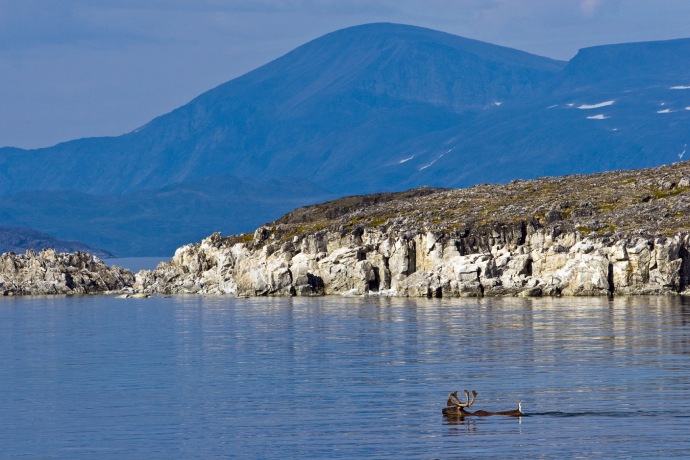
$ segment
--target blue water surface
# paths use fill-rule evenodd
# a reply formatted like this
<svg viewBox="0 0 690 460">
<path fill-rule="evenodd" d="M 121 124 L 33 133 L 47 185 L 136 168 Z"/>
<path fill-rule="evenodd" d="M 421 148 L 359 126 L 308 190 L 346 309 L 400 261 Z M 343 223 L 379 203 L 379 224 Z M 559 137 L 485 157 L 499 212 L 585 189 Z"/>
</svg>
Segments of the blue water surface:
<svg viewBox="0 0 690 460">
<path fill-rule="evenodd" d="M 505 458 L 649 458 L 688 457 L 690 446 L 690 304 L 681 298 L 667 297 L 548 299 L 422 299 L 342 298 L 243 299 L 191 296 L 121 299 L 107 296 L 0 298 L 0 458 Z M 473 409 L 512 410 L 521 400 L 526 416 L 449 419 L 440 414 L 450 391 L 467 388 L 480 391 Z"/>
<path fill-rule="evenodd" d="M 117 258 L 107 258 L 102 260 L 109 266 L 113 265 L 128 269 L 136 273 L 142 270 L 153 270 L 157 267 L 159 263 L 170 261 L 171 256 L 159 256 L 157 257 L 139 257 Z"/>
</svg>

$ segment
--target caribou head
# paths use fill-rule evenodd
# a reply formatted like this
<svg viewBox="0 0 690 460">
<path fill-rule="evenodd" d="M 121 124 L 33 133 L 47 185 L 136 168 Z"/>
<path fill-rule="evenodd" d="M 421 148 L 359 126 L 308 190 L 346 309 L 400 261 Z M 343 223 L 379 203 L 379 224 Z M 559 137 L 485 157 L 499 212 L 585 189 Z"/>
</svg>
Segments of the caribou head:
<svg viewBox="0 0 690 460">
<path fill-rule="evenodd" d="M 466 402 L 463 402 L 458 395 L 458 390 L 449 394 L 446 408 L 442 409 L 442 414 L 450 416 L 458 416 L 462 417 L 467 416 L 490 416 L 495 415 L 516 416 L 520 416 L 524 415 L 521 409 L 521 402 L 518 402 L 518 406 L 516 410 L 501 411 L 495 412 L 480 410 L 473 412 L 468 410 L 475 402 L 478 392 L 473 389 L 471 393 L 472 397 L 470 400 L 470 392 L 467 390 L 463 390 Z"/>
</svg>

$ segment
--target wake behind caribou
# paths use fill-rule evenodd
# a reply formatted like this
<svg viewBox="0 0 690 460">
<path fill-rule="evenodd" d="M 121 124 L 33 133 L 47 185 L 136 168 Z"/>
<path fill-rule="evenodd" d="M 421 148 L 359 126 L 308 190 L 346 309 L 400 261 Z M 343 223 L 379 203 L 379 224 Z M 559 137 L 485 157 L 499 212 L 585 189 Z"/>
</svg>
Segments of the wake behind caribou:
<svg viewBox="0 0 690 460">
<path fill-rule="evenodd" d="M 514 416 L 520 416 L 524 415 L 521 409 L 521 402 L 518 402 L 518 406 L 516 410 L 500 411 L 495 412 L 480 410 L 473 412 L 466 410 L 474 404 L 478 392 L 474 390 L 471 391 L 472 397 L 470 401 L 470 393 L 468 390 L 464 390 L 466 402 L 463 402 L 458 396 L 458 390 L 449 394 L 447 402 L 447 407 L 442 409 L 442 413 L 447 416 L 454 416 L 458 417 L 471 416 L 491 416 L 495 415 Z"/>
</svg>

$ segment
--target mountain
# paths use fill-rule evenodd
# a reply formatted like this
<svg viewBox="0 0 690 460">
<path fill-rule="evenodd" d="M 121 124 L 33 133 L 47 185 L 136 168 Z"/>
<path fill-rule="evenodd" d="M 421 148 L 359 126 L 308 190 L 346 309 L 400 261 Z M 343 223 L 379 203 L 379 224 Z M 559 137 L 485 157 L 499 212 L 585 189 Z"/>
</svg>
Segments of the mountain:
<svg viewBox="0 0 690 460">
<path fill-rule="evenodd" d="M 569 62 L 565 70 L 559 75 L 550 91 L 568 93 L 574 90 L 582 92 L 603 89 L 617 91 L 638 88 L 676 85 L 683 82 L 687 83 L 688 75 L 687 65 L 690 60 L 690 39 L 677 39 L 675 40 L 621 44 L 590 47 L 582 50 Z"/>
<path fill-rule="evenodd" d="M 423 28 L 392 24 L 370 24 L 336 31 L 308 43 L 255 70 L 204 93 L 187 104 L 127 134 L 115 137 L 80 139 L 37 150 L 0 149 L 0 224 L 29 226 L 110 249 L 118 255 L 160 255 L 214 230 L 230 233 L 246 231 L 297 206 L 349 194 L 399 190 L 424 185 L 447 187 L 550 175 L 652 166 L 679 160 L 690 135 L 690 90 L 681 89 L 690 85 L 690 40 L 602 46 L 582 50 L 568 63 Z"/>
<path fill-rule="evenodd" d="M 506 101 L 498 111 L 477 117 L 471 125 L 455 126 L 440 135 L 432 134 L 413 144 L 410 150 L 415 150 L 415 159 L 406 163 L 413 169 L 403 184 L 408 187 L 424 184 L 442 186 L 464 186 L 480 182 L 505 182 L 517 178 L 528 179 L 537 177 L 657 166 L 687 159 L 683 153 L 690 142 L 690 39 L 602 46 L 581 50 L 548 85 L 530 100 Z"/>
<path fill-rule="evenodd" d="M 87 193 L 116 194 L 159 187 L 221 173 L 258 179 L 292 176 L 307 177 L 338 193 L 358 190 L 364 181 L 370 189 L 381 187 L 379 176 L 362 177 L 370 168 L 369 161 L 380 163 L 381 153 L 392 145 L 403 145 L 420 136 L 461 123 L 470 115 L 492 107 L 495 101 L 530 93 L 555 75 L 563 63 L 517 51 L 426 29 L 389 24 L 372 24 L 334 32 L 304 45 L 266 65 L 203 94 L 187 104 L 124 136 L 78 140 L 28 152 L 6 151 L 0 160 L 0 194 L 32 190 L 73 190 Z"/>
</svg>

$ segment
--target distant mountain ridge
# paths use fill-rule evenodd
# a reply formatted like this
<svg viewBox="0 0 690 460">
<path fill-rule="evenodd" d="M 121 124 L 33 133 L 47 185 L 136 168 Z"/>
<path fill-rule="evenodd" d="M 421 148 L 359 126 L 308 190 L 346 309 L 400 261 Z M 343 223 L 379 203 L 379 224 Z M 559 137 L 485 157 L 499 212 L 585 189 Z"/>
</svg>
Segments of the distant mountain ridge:
<svg viewBox="0 0 690 460">
<path fill-rule="evenodd" d="M 31 190 L 74 190 L 88 193 L 115 194 L 168 185 L 219 173 L 256 178 L 314 175 L 318 182 L 336 191 L 351 192 L 357 188 L 332 187 L 334 179 L 341 181 L 348 176 L 343 172 L 360 153 L 386 147 L 390 142 L 380 136 L 382 130 L 390 131 L 397 144 L 463 121 L 462 113 L 480 111 L 492 106 L 496 100 L 518 96 L 537 88 L 565 64 L 556 61 L 505 48 L 416 27 L 375 23 L 334 32 L 304 45 L 270 63 L 207 92 L 179 108 L 130 133 L 118 137 L 81 139 L 29 152 L 9 152 L 0 159 L 0 194 Z M 365 145 L 351 145 L 353 134 L 366 141 Z M 28 174 L 34 177 L 30 182 L 23 180 Z M 54 165 L 53 157 L 62 159 Z"/>
<path fill-rule="evenodd" d="M 344 195 L 399 190 L 425 185 L 449 187 L 533 177 L 654 166 L 678 160 L 690 135 L 690 90 L 672 89 L 690 87 L 690 39 L 585 48 L 568 63 L 419 27 L 391 24 L 368 24 L 326 34 L 253 71 L 206 92 L 185 105 L 129 133 L 116 137 L 81 139 L 38 150 L 0 149 L 0 224 L 28 226 L 109 249 L 119 255 L 161 255 L 192 239 L 217 230 L 227 233 L 246 231 L 297 206 Z M 167 186 L 182 191 L 188 182 L 206 198 L 200 208 L 188 193 L 158 193 Z M 65 199 L 46 199 L 46 192 L 65 197 L 75 193 L 86 194 L 80 205 L 71 207 Z M 194 215 L 193 222 L 176 224 L 187 211 Z M 225 176 L 223 187 L 211 179 L 206 191 L 207 178 Z M 256 185 L 252 187 L 232 187 L 232 183 Z M 55 207 L 66 210 L 61 218 Z"/>
<path fill-rule="evenodd" d="M 673 40 L 596 46 L 580 50 L 568 64 L 556 80 L 558 85 L 570 90 L 574 88 L 581 91 L 591 88 L 600 88 L 607 83 L 612 85 L 614 89 L 626 84 L 638 87 L 645 84 L 654 86 L 664 83 L 673 85 L 688 79 L 687 63 L 690 59 L 690 39 L 677 39 Z"/>
<path fill-rule="evenodd" d="M 8 227 L 2 226 L 0 229 L 0 253 L 12 252 L 20 254 L 25 253 L 28 249 L 37 252 L 47 248 L 55 249 L 58 252 L 73 252 L 78 251 L 87 252 L 98 257 L 103 258 L 111 257 L 113 255 L 107 251 L 101 249 L 95 248 L 77 241 L 65 241 L 59 240 L 45 233 L 37 231 L 32 229 L 19 227 Z"/>
</svg>

